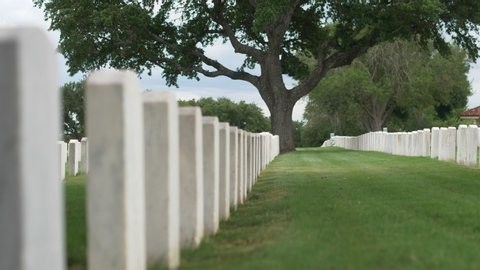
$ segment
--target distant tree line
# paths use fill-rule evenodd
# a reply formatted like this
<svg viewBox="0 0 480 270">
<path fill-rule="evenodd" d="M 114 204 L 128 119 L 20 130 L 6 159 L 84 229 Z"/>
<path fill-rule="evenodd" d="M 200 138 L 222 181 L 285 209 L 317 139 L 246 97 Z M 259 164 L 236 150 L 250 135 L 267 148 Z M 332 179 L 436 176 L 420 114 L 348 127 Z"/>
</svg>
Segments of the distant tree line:
<svg viewBox="0 0 480 270">
<path fill-rule="evenodd" d="M 221 122 L 228 122 L 232 126 L 236 126 L 244 130 L 251 132 L 258 132 L 269 131 L 271 130 L 270 119 L 264 116 L 262 109 L 253 103 L 246 103 L 244 100 L 237 103 L 227 98 L 223 97 L 218 99 L 208 98 L 204 98 L 188 100 L 179 100 L 179 106 L 197 106 L 201 108 L 203 116 L 217 116 Z"/>
<path fill-rule="evenodd" d="M 254 104 L 241 101 L 237 103 L 229 99 L 225 98 L 214 99 L 212 98 L 200 98 L 199 100 L 179 100 L 179 106 L 197 106 L 202 108 L 202 114 L 206 116 L 218 116 L 219 120 L 223 122 L 228 122 L 232 125 L 251 132 L 257 132 L 270 131 L 270 122 L 269 118 L 265 117 L 261 108 Z M 63 96 L 63 117 L 64 139 L 66 141 L 73 139 L 80 139 L 85 136 L 84 99 L 85 80 L 81 80 L 83 81 L 66 83 L 60 88 Z"/>
<path fill-rule="evenodd" d="M 435 49 L 424 49 L 413 43 L 405 41 L 394 41 L 381 44 L 372 48 L 364 55 L 356 60 L 349 66 L 332 70 L 309 95 L 303 122 L 295 123 L 295 140 L 298 146 L 318 146 L 333 132 L 340 135 L 357 135 L 370 131 L 377 131 L 385 127 L 390 131 L 407 131 L 432 127 L 459 124 L 459 113 L 465 109 L 472 91 L 467 76 L 470 64 L 465 52 L 457 47 L 451 46 L 448 57 L 443 57 Z"/>
</svg>

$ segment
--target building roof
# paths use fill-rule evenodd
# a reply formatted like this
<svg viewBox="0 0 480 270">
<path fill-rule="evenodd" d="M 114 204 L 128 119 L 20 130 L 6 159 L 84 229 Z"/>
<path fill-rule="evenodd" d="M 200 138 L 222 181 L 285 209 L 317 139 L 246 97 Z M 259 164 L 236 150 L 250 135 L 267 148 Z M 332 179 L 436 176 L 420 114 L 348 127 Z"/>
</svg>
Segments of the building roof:
<svg viewBox="0 0 480 270">
<path fill-rule="evenodd" d="M 480 106 L 473 108 L 466 111 L 460 114 L 461 117 L 480 117 Z"/>
</svg>

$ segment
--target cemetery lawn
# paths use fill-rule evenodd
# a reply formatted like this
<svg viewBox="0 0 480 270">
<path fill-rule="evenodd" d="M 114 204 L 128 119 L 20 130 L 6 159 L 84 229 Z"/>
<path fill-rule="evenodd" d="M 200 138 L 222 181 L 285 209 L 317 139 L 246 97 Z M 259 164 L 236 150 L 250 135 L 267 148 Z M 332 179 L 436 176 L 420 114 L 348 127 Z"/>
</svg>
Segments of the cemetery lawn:
<svg viewBox="0 0 480 270">
<path fill-rule="evenodd" d="M 217 235 L 205 239 L 199 248 L 182 252 L 181 269 L 480 269 L 480 175 L 480 170 L 425 158 L 399 157 L 381 153 L 348 151 L 334 148 L 320 149 L 305 149 L 279 156 L 262 174 L 246 202 L 233 212 L 229 220 L 221 223 L 220 230 Z M 72 213 L 84 209 L 83 200 L 77 191 L 83 184 L 83 179 L 67 179 L 68 255 L 69 265 L 84 265 L 85 247 L 76 247 L 85 243 L 84 224 L 84 214 Z"/>
</svg>

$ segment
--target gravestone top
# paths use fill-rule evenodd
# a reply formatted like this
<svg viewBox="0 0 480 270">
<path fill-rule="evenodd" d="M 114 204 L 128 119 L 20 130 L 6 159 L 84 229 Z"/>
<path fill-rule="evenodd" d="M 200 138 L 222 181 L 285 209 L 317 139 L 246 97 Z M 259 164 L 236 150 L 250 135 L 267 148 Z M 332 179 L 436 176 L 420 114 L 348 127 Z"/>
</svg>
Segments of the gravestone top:
<svg viewBox="0 0 480 270">
<path fill-rule="evenodd" d="M 197 114 L 201 115 L 201 109 L 198 107 L 180 107 L 179 110 L 179 114 L 182 115 L 186 115 Z"/>
</svg>

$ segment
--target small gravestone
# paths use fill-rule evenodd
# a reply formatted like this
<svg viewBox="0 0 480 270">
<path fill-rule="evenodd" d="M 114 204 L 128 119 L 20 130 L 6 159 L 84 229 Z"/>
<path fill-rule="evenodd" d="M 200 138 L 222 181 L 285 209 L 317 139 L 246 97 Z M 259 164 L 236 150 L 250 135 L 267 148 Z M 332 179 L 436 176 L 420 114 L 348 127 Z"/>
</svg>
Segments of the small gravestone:
<svg viewBox="0 0 480 270">
<path fill-rule="evenodd" d="M 57 142 L 59 153 L 59 165 L 60 179 L 61 181 L 65 180 L 66 169 L 67 155 L 67 145 L 65 142 L 61 141 Z"/>
<path fill-rule="evenodd" d="M 468 149 L 467 138 L 467 126 L 465 125 L 460 125 L 458 128 L 456 135 L 456 143 L 457 147 L 456 156 L 456 162 L 459 164 L 466 165 L 467 163 L 467 153 Z"/>
<path fill-rule="evenodd" d="M 454 127 L 450 127 L 448 128 L 441 128 L 439 134 L 439 160 L 448 161 L 455 161 L 456 157 L 456 128 Z"/>
<path fill-rule="evenodd" d="M 80 172 L 86 174 L 88 173 L 89 164 L 88 159 L 88 139 L 84 137 L 85 138 L 82 138 L 80 142 L 81 146 L 81 151 L 80 168 Z"/>
<path fill-rule="evenodd" d="M 245 173 L 244 166 L 245 166 L 244 157 L 245 153 L 244 148 L 245 150 L 244 143 L 245 145 L 244 138 L 244 134 L 245 132 L 239 128 L 238 133 L 238 142 L 239 151 L 238 156 L 239 160 L 238 164 L 238 181 L 237 200 L 238 204 L 243 204 L 244 200 L 243 193 L 244 195 L 244 177 Z"/>
<path fill-rule="evenodd" d="M 78 140 L 73 139 L 69 141 L 68 148 L 69 149 L 68 154 L 68 162 L 69 176 L 75 176 L 78 174 L 79 170 L 79 157 L 78 153 L 80 152 L 78 141 Z"/>
<path fill-rule="evenodd" d="M 475 125 L 469 125 L 467 129 L 467 148 L 466 165 L 470 166 L 474 166 L 477 165 L 478 148 L 477 144 L 478 142 L 478 127 Z"/>
<path fill-rule="evenodd" d="M 430 157 L 433 158 L 438 158 L 439 152 L 439 128 L 437 127 L 433 127 L 431 130 L 431 146 Z"/>
</svg>

